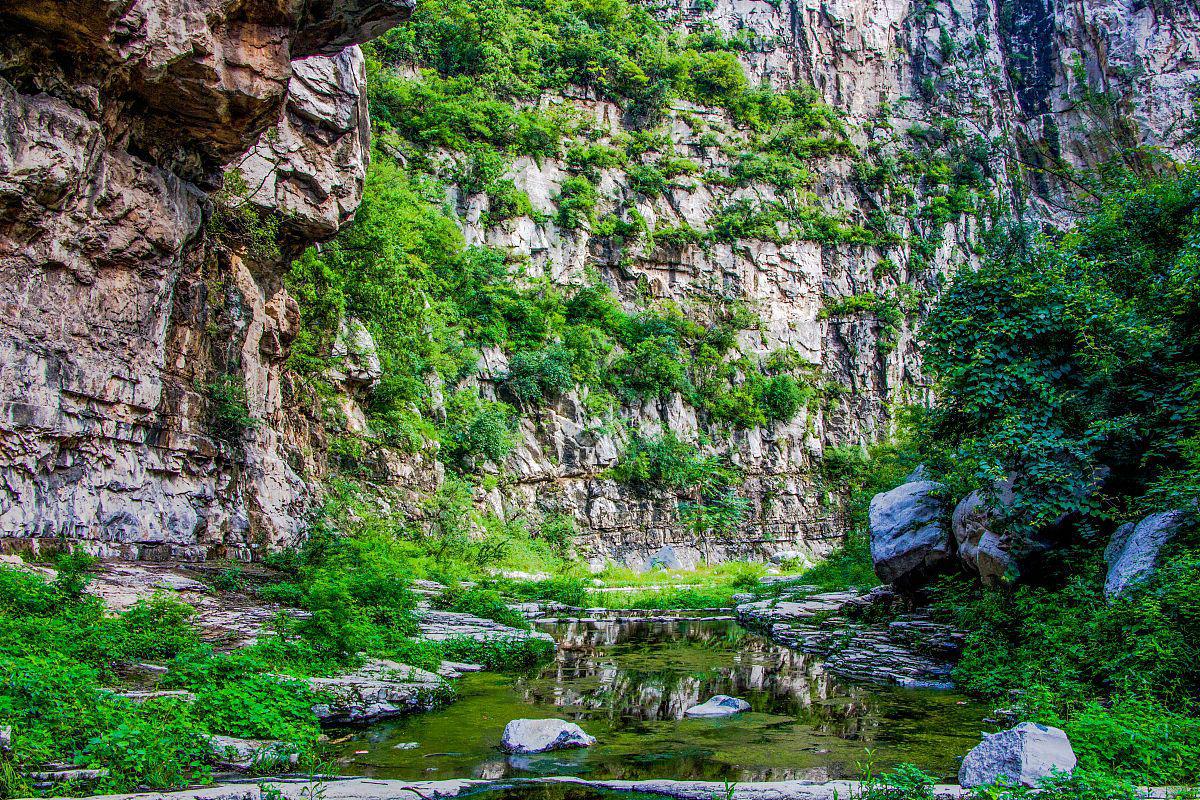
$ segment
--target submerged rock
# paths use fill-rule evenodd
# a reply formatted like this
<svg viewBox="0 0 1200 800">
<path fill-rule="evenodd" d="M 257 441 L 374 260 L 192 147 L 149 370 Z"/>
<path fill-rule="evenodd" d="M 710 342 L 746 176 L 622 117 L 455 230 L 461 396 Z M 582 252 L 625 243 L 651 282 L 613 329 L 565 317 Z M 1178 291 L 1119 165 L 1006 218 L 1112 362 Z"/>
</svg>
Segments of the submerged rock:
<svg viewBox="0 0 1200 800">
<path fill-rule="evenodd" d="M 683 713 L 689 717 L 716 717 L 729 716 L 751 710 L 751 706 L 746 700 L 725 695 L 716 695 L 704 703 L 689 708 Z"/>
<path fill-rule="evenodd" d="M 1026 721 L 1011 729 L 993 734 L 985 734 L 982 742 L 970 751 L 964 759 L 959 774 L 959 783 L 967 788 L 990 784 L 1003 778 L 1030 788 L 1035 786 L 1039 781 L 1055 772 L 1069 773 L 1075 768 L 1077 761 L 1067 735 L 1060 729 Z"/>
<path fill-rule="evenodd" d="M 942 495 L 944 485 L 931 481 L 917 481 L 904 484 L 888 492 L 878 494 L 872 499 L 869 510 L 870 548 L 875 570 L 882 581 L 902 586 L 914 584 L 943 568 L 951 558 L 951 537 L 943 521 L 946 505 Z"/>
<path fill-rule="evenodd" d="M 1183 511 L 1169 511 L 1148 516 L 1135 525 L 1122 526 L 1116 530 L 1104 554 L 1109 566 L 1105 584 L 1105 595 L 1110 599 L 1118 597 L 1130 587 L 1148 579 L 1154 572 L 1161 549 L 1179 533 L 1187 523 L 1187 517 Z"/>
<path fill-rule="evenodd" d="M 577 724 L 558 719 L 518 719 L 509 722 L 505 727 L 502 738 L 502 748 L 508 752 L 520 754 L 545 752 L 556 750 L 587 747 L 595 744 L 597 740 L 582 730 Z"/>
</svg>

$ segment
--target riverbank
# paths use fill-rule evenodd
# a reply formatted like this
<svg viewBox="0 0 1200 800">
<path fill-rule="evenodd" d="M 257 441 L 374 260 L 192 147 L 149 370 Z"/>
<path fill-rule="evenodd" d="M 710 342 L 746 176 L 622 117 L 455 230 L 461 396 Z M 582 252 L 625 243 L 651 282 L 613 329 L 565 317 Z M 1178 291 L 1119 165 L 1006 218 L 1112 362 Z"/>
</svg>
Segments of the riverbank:
<svg viewBox="0 0 1200 800">
<path fill-rule="evenodd" d="M 509 788 L 528 791 L 557 787 L 593 790 L 592 798 L 611 796 L 614 800 L 631 795 L 672 798 L 683 800 L 853 800 L 871 789 L 872 785 L 861 781 L 835 781 L 820 783 L 800 781 L 753 782 L 733 785 L 719 782 L 658 780 L 646 781 L 593 781 L 570 777 L 548 777 L 519 781 L 457 780 L 435 781 L 409 781 L 366 779 L 323 779 L 319 781 L 266 779 L 253 783 L 235 783 L 184 791 L 94 796 L 98 800 L 261 800 L 311 800 L 318 797 L 324 800 L 445 800 L 462 797 L 486 798 Z M 940 784 L 932 786 L 926 800 L 960 800 L 974 796 L 971 791 L 956 785 Z M 1185 796 L 1175 787 L 1148 787 L 1139 792 L 1141 800 L 1167 800 Z M 573 794 L 573 800 L 584 800 L 587 794 Z"/>
</svg>

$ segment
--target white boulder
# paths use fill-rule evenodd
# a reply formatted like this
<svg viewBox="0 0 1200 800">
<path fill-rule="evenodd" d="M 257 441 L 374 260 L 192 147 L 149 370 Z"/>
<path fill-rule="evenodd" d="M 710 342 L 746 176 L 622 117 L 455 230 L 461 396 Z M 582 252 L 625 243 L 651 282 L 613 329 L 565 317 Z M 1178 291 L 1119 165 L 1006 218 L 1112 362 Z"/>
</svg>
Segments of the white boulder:
<svg viewBox="0 0 1200 800">
<path fill-rule="evenodd" d="M 1156 568 L 1159 554 L 1163 547 L 1183 529 L 1187 522 L 1187 518 L 1183 511 L 1169 511 L 1148 516 L 1134 526 L 1126 525 L 1116 530 L 1104 554 L 1109 566 L 1105 586 L 1106 597 L 1112 599 L 1124 593 L 1128 588 L 1149 578 Z"/>
<path fill-rule="evenodd" d="M 592 746 L 597 740 L 582 730 L 577 724 L 558 719 L 518 719 L 509 722 L 505 727 L 502 738 L 502 748 L 511 753 L 525 754 Z"/>
<path fill-rule="evenodd" d="M 725 695 L 717 695 L 712 697 L 705 703 L 688 708 L 684 713 L 687 717 L 717 717 L 734 715 L 751 709 L 750 704 L 745 700 Z"/>
<path fill-rule="evenodd" d="M 950 561 L 952 551 L 950 531 L 944 523 L 947 508 L 944 497 L 944 485 L 929 481 L 917 481 L 904 484 L 888 492 L 877 494 L 871 501 L 869 511 L 870 549 L 876 573 L 885 583 L 906 584 L 920 583 L 921 579 L 941 569 Z"/>
<path fill-rule="evenodd" d="M 1025 721 L 1014 728 L 994 734 L 985 734 L 982 742 L 970 751 L 963 760 L 959 774 L 959 782 L 965 789 L 993 783 L 1003 778 L 1027 787 L 1035 787 L 1039 781 L 1055 772 L 1068 773 L 1075 768 L 1077 760 L 1067 736 L 1061 729 Z"/>
</svg>

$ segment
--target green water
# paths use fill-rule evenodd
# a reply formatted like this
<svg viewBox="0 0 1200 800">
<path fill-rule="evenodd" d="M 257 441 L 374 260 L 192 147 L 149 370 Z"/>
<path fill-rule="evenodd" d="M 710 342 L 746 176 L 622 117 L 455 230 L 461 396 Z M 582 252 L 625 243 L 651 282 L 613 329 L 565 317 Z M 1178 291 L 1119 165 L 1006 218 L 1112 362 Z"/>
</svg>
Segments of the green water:
<svg viewBox="0 0 1200 800">
<path fill-rule="evenodd" d="M 341 773 L 400 779 L 502 778 L 576 774 L 596 779 L 821 780 L 858 777 L 869 758 L 877 769 L 908 761 L 940 777 L 953 778 L 959 758 L 978 742 L 987 709 L 952 693 L 843 683 L 824 672 L 818 659 L 779 646 L 730 622 L 679 621 L 666 623 L 598 621 L 560 624 L 547 628 L 561 644 L 556 660 L 534 675 L 518 677 L 479 673 L 458 680 L 459 701 L 438 711 L 362 728 L 332 732 L 335 739 L 349 736 L 337 745 Z M 599 740 L 592 748 L 533 755 L 509 756 L 498 749 L 504 724 L 519 717 L 555 717 L 575 721 Z M 682 711 L 718 693 L 748 699 L 753 711 L 722 719 L 686 719 Z"/>
</svg>

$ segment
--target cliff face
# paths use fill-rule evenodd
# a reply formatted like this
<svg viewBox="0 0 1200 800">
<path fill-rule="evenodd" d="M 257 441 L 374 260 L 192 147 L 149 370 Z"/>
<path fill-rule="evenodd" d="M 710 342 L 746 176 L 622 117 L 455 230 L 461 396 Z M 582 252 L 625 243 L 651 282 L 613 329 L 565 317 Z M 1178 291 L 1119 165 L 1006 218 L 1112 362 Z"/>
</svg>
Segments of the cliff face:
<svg viewBox="0 0 1200 800">
<path fill-rule="evenodd" d="M 288 261 L 306 245 L 333 235 L 359 204 L 368 156 L 361 42 L 407 16 L 403 2 L 234 4 L 193 2 L 129 4 L 17 2 L 0 11 L 8 36 L 1 56 L 0 312 L 0 535 L 8 539 L 82 539 L 103 555 L 133 557 L 250 557 L 258 546 L 294 542 L 325 466 L 320 428 L 285 402 L 283 365 L 299 311 L 280 283 Z M 835 154 L 818 161 L 811 188 L 820 207 L 856 225 L 887 217 L 888 243 L 740 238 L 714 243 L 649 240 L 620 253 L 606 240 L 552 222 L 568 164 L 519 158 L 507 173 L 538 213 L 490 222 L 487 195 L 453 187 L 450 200 L 468 242 L 495 245 L 527 260 L 529 275 L 577 286 L 594 269 L 630 308 L 645 297 L 688 303 L 713 292 L 747 301 L 761 323 L 737 334 L 739 351 L 755 358 L 791 347 L 835 388 L 790 421 L 737 430 L 715 424 L 675 395 L 621 407 L 622 427 L 588 409 L 586 389 L 575 390 L 524 417 L 518 446 L 480 502 L 503 519 L 566 512 L 576 519 L 586 552 L 641 563 L 668 543 L 686 563 L 705 550 L 680 521 L 676 496 L 640 493 L 605 477 L 632 430 L 670 429 L 741 466 L 750 511 L 732 541 L 709 553 L 826 551 L 843 532 L 836 501 L 818 473 L 826 448 L 878 439 L 897 405 L 927 399 L 912 329 L 948 271 L 977 257 L 979 217 L 962 213 L 897 214 L 910 201 L 928 209 L 938 196 L 923 179 L 871 179 L 899 158 L 917 162 L 946 151 L 939 131 L 948 118 L 974 147 L 983 185 L 1004 204 L 1052 221 L 1070 215 L 1073 169 L 1097 165 L 1133 144 L 1155 145 L 1178 159 L 1193 155 L 1194 87 L 1200 83 L 1200 5 L 1190 0 L 830 0 L 774 4 L 760 0 L 718 0 L 713 7 L 675 9 L 682 28 L 751 37 L 740 57 L 748 76 L 780 88 L 809 85 L 842 114 L 858 157 Z M 673 150 L 700 165 L 699 173 L 649 198 L 632 191 L 628 168 L 605 168 L 599 182 L 599 216 L 634 207 L 650 229 L 708 229 L 720 209 L 740 200 L 771 201 L 775 189 L 760 181 L 728 186 L 704 176 L 731 174 L 738 129 L 722 112 L 677 102 L 666 123 Z M 384 473 L 412 514 L 442 478 L 435 451 L 387 457 Z M 339 373 L 350 426 L 365 424 L 355 399 L 373 371 L 365 338 Z M 220 398 L 243 385 L 254 424 L 234 448 L 220 438 Z M 621 128 L 622 109 L 582 93 L 552 99 L 594 116 L 603 139 Z M 888 321 L 837 302 L 837 298 L 914 297 L 901 319 Z M 477 383 L 492 396 L 509 367 L 504 352 L 484 351 Z"/>
<path fill-rule="evenodd" d="M 96 2 L 9 2 L 0 13 L 5 33 L 0 66 L 0 433 L 0 534 L 7 539 L 85 540 L 103 556 L 198 558 L 214 552 L 246 557 L 261 531 L 286 540 L 302 522 L 293 512 L 305 488 L 284 461 L 277 435 L 269 424 L 256 427 L 240 457 L 213 438 L 204 390 L 226 374 L 243 375 L 255 408 L 266 420 L 279 411 L 279 370 L 298 312 L 280 284 L 289 256 L 312 241 L 333 235 L 359 202 L 368 149 L 362 56 L 355 44 L 407 18 L 412 5 L 399 0 L 354 3 Z M 211 194 L 232 166 L 240 166 L 258 207 L 284 213 L 267 247 L 216 247 Z"/>
</svg>

